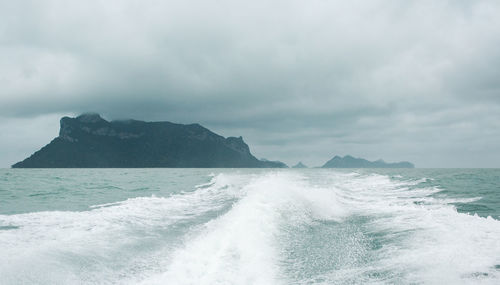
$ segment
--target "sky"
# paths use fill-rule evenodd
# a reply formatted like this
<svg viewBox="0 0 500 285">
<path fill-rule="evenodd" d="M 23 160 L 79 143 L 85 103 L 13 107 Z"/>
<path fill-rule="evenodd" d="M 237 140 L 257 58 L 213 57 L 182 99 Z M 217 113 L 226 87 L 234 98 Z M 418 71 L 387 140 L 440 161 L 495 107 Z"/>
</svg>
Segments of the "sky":
<svg viewBox="0 0 500 285">
<path fill-rule="evenodd" d="M 84 112 L 97 112 L 109 120 L 131 118 L 150 121 L 169 121 L 179 123 L 198 123 L 223 136 L 243 136 L 255 157 L 282 161 L 290 165 L 301 161 L 310 166 L 320 166 L 335 155 L 351 155 L 372 160 L 411 161 L 418 167 L 500 167 L 500 1 L 431 0 L 414 1 L 258 0 L 247 1 L 227 0 L 167 0 L 159 1 L 101 0 L 74 1 L 62 0 L 14 1 L 0 0 L 0 167 L 6 167 L 27 157 L 57 136 L 60 117 L 77 115 Z"/>
</svg>

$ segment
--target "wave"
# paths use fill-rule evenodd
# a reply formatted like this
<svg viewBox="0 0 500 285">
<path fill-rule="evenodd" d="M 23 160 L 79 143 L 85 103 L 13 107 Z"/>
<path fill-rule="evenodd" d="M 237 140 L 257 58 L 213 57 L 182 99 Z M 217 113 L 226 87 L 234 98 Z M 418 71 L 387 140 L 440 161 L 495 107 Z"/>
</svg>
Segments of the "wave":
<svg viewBox="0 0 500 285">
<path fill-rule="evenodd" d="M 145 284 L 162 284 L 167 281 L 176 284 L 276 284 L 280 283 L 278 262 L 280 257 L 277 251 L 277 237 L 280 232 L 280 227 L 283 223 L 294 224 L 308 223 L 314 219 L 328 219 L 337 220 L 342 218 L 347 212 L 338 203 L 334 192 L 319 188 L 309 188 L 295 176 L 281 174 L 265 175 L 248 183 L 240 191 L 247 194 L 235 204 L 228 213 L 218 219 L 212 221 L 195 237 L 186 241 L 185 246 L 176 252 L 165 272 L 144 281 Z"/>
<path fill-rule="evenodd" d="M 41 283 L 45 284 L 64 283 L 68 284 L 79 283 L 121 283 L 122 278 L 136 280 L 167 261 L 165 257 L 176 245 L 177 239 L 194 227 L 208 221 L 226 210 L 228 202 L 234 199 L 227 190 L 228 185 L 216 186 L 219 182 L 214 180 L 213 187 L 206 189 L 201 188 L 194 191 L 167 197 L 142 197 L 129 199 L 119 202 L 92 206 L 90 211 L 75 212 L 71 211 L 50 211 L 11 215 L 0 215 L 0 226 L 16 230 L 0 231 L 0 275 L 6 284 L 29 283 Z M 134 268 L 144 268 L 138 273 Z"/>
<path fill-rule="evenodd" d="M 461 284 L 476 283 L 497 284 L 500 280 L 500 222 L 490 217 L 486 218 L 457 212 L 452 203 L 471 203 L 481 198 L 456 198 L 438 194 L 442 189 L 427 186 L 428 179 L 407 179 L 375 174 L 345 173 L 328 170 L 315 172 L 277 171 L 253 173 L 224 173 L 211 175 L 208 183 L 198 185 L 194 189 L 167 197 L 142 197 L 93 206 L 88 212 L 53 211 L 0 216 L 0 274 L 6 284 L 24 283 L 175 284 L 265 284 L 428 283 Z"/>
</svg>

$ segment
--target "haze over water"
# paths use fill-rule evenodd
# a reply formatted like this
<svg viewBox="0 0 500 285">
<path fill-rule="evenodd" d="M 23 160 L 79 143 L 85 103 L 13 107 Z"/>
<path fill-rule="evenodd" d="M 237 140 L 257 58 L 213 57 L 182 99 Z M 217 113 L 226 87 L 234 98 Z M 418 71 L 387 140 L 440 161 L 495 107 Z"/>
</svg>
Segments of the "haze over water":
<svg viewBox="0 0 500 285">
<path fill-rule="evenodd" d="M 0 9 L 0 285 L 35 284 L 211 284 L 263 284 L 500 284 L 500 10 L 500 0 L 430 0 L 408 1 L 380 0 L 244 0 L 78 1 L 56 0 L 3 0 Z M 423 169 L 109 169 L 88 167 L 277 167 L 303 162 L 307 166 L 348 167 L 388 167 L 377 160 L 412 162 L 390 165 Z M 348 154 L 375 162 L 350 164 Z M 5 169 L 13 166 L 31 169 Z"/>
<path fill-rule="evenodd" d="M 230 169 L 2 169 L 0 173 L 0 273 L 2 284 L 500 284 L 500 169 L 426 169 L 346 170 L 306 169 L 302 170 Z"/>
</svg>

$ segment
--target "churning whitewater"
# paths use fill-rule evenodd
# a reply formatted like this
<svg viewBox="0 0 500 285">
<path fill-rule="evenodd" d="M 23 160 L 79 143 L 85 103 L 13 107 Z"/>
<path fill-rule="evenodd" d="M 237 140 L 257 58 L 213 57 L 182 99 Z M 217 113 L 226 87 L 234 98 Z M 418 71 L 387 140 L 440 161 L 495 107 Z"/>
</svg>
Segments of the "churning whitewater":
<svg viewBox="0 0 500 285">
<path fill-rule="evenodd" d="M 434 178 L 365 172 L 318 170 L 270 170 L 211 170 L 215 175 L 199 169 L 173 172 L 115 172 L 106 174 L 109 188 L 91 186 L 98 170 L 87 174 L 86 178 L 71 178 L 71 172 L 56 173 L 49 177 L 63 179 L 75 179 L 70 186 L 94 190 L 65 193 L 49 182 L 44 190 L 32 190 L 14 199 L 27 200 L 25 209 L 17 209 L 13 203 L 3 205 L 0 221 L 0 273 L 2 284 L 368 284 L 500 284 L 500 222 L 494 208 L 490 214 L 459 211 L 459 207 L 470 207 L 485 197 L 474 195 L 460 195 L 433 183 Z M 6 187 L 27 174 L 10 170 L 4 174 L 0 195 L 14 197 L 13 190 Z M 143 185 L 160 176 L 172 183 L 168 187 L 155 184 L 149 188 Z M 102 202 L 81 209 L 89 195 L 102 198 Z M 186 181 L 196 182 L 197 186 L 190 186 Z M 133 180 L 142 187 L 132 187 Z M 67 203 L 77 205 L 73 210 Z M 141 196 L 144 192 L 155 195 Z"/>
</svg>

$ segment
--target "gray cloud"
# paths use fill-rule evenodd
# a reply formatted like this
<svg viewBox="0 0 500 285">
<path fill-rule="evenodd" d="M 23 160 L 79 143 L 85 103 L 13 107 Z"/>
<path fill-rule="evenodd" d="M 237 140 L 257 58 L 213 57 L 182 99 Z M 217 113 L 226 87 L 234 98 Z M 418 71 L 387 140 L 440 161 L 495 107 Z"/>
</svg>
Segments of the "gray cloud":
<svg viewBox="0 0 500 285">
<path fill-rule="evenodd" d="M 500 51 L 500 4 L 496 1 L 245 1 L 2 1 L 0 7 L 0 130 L 11 135 L 1 143 L 0 166 L 7 166 L 26 156 L 49 141 L 58 123 L 57 116 L 92 111 L 100 112 L 109 119 L 132 118 L 151 120 L 166 120 L 185 123 L 198 122 L 223 135 L 243 135 L 257 156 L 282 160 L 290 164 L 300 160 L 312 165 L 320 165 L 335 154 L 353 154 L 371 159 L 410 160 L 422 167 L 498 167 L 500 138 Z"/>
</svg>

